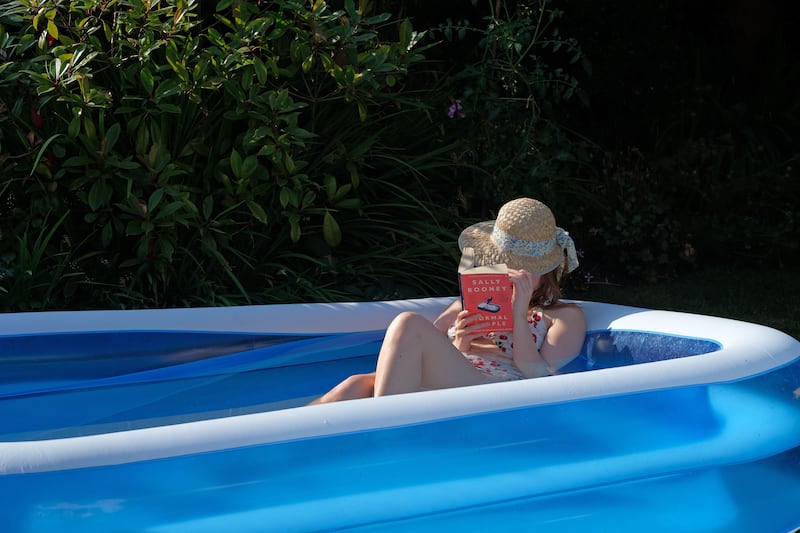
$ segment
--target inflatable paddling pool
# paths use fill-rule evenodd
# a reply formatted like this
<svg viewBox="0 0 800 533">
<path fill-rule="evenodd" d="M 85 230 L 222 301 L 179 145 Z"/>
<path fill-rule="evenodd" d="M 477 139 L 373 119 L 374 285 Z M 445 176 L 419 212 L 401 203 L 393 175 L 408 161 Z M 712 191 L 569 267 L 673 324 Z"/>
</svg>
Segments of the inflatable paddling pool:
<svg viewBox="0 0 800 533">
<path fill-rule="evenodd" d="M 764 326 L 712 317 L 582 302 L 590 326 L 581 356 L 559 376 L 312 406 L 305 404 L 351 373 L 372 371 L 386 324 L 400 311 L 413 311 L 434 318 L 452 299 L 436 298 L 387 302 L 279 305 L 197 309 L 24 313 L 0 315 L 0 518 L 3 532 L 221 532 L 363 531 L 710 532 L 789 532 L 800 525 L 800 341 Z"/>
</svg>

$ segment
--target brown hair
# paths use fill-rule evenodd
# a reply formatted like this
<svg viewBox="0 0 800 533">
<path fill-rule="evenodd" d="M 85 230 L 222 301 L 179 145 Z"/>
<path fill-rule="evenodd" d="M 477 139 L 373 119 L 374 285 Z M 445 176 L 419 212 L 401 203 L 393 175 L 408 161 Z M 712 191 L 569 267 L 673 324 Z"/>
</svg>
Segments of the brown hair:
<svg viewBox="0 0 800 533">
<path fill-rule="evenodd" d="M 558 303 L 561 296 L 560 281 L 561 276 L 559 274 L 560 269 L 553 270 L 541 275 L 539 286 L 534 291 L 531 298 L 530 306 L 535 307 L 545 307 L 554 305 Z"/>
</svg>

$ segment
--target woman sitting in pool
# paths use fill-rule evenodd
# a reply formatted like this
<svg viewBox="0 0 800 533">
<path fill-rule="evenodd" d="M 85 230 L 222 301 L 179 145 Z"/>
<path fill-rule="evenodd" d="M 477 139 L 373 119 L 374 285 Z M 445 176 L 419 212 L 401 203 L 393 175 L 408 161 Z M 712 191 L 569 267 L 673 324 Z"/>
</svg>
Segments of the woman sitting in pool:
<svg viewBox="0 0 800 533">
<path fill-rule="evenodd" d="M 555 374 L 579 354 L 586 331 L 586 322 L 581 307 L 560 301 L 559 281 L 563 273 L 572 271 L 578 264 L 573 241 L 565 231 L 557 227 L 552 213 L 546 205 L 534 199 L 520 198 L 502 205 L 496 220 L 479 223 L 465 229 L 459 237 L 459 249 L 473 248 L 475 266 L 506 263 L 513 288 L 512 297 L 513 330 L 510 334 L 498 332 L 487 335 L 474 333 L 477 315 L 461 310 L 461 302 L 457 300 L 432 323 L 421 315 L 410 312 L 399 314 L 388 327 L 374 373 L 351 376 L 313 403 L 318 403 L 531 378 Z"/>
</svg>

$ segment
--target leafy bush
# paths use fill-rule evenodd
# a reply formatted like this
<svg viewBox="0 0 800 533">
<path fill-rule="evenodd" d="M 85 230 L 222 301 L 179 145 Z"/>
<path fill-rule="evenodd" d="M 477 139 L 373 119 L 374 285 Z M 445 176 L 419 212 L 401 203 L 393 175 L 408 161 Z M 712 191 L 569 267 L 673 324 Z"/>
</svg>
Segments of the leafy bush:
<svg viewBox="0 0 800 533">
<path fill-rule="evenodd" d="M 798 165 L 800 159 L 797 144 L 800 138 L 794 125 L 797 120 L 791 111 L 778 115 L 771 113 L 744 113 L 740 110 L 723 108 L 712 96 L 707 95 L 686 107 L 684 120 L 686 131 L 682 128 L 662 141 L 663 145 L 657 147 L 655 160 L 664 175 L 672 176 L 679 192 L 673 196 L 674 209 L 685 217 L 685 224 L 697 246 L 708 257 L 726 256 L 728 261 L 739 259 L 767 264 L 777 264 L 794 261 L 800 257 L 800 223 L 796 215 L 796 199 L 800 193 Z M 700 109 L 714 108 L 713 118 L 701 117 Z"/>
<path fill-rule="evenodd" d="M 596 142 L 594 165 L 583 167 L 587 193 L 579 218 L 580 245 L 587 248 L 585 266 L 596 268 L 596 275 L 615 277 L 629 276 L 663 280 L 697 263 L 739 262 L 749 266 L 795 265 L 800 257 L 800 228 L 794 207 L 798 193 L 798 91 L 793 91 L 800 72 L 791 52 L 798 34 L 790 29 L 794 8 L 785 3 L 772 10 L 754 6 L 755 19 L 743 19 L 735 4 L 653 3 L 625 0 L 613 3 L 573 0 L 565 30 L 577 35 L 595 67 L 593 76 L 581 84 L 592 97 L 592 106 L 570 118 L 569 124 Z"/>
<path fill-rule="evenodd" d="M 581 235 L 579 241 L 586 257 L 584 272 L 588 279 L 598 276 L 641 279 L 654 281 L 674 273 L 679 266 L 692 264 L 696 256 L 693 242 L 683 222 L 683 210 L 676 210 L 672 201 L 681 189 L 680 184 L 664 178 L 658 168 L 654 168 L 646 156 L 635 147 L 621 152 L 597 151 L 595 165 L 581 202 L 572 208 L 578 223 L 574 229 Z"/>
<path fill-rule="evenodd" d="M 4 310 L 79 307 L 162 306 L 296 300 L 400 294 L 415 282 L 423 282 L 416 292 L 438 290 L 451 284 L 449 212 L 427 195 L 428 183 L 448 162 L 445 151 L 426 142 L 437 134 L 421 97 L 405 86 L 408 71 L 424 59 L 409 21 L 390 24 L 388 14 L 366 16 L 349 0 L 337 11 L 324 2 L 221 0 L 210 14 L 201 11 L 197 0 L 122 0 L 112 3 L 95 0 L 25 0 L 0 7 L 0 150 L 2 154 L 0 278 Z M 371 259 L 400 253 L 410 268 L 388 273 L 379 290 L 362 286 Z"/>
<path fill-rule="evenodd" d="M 590 72 L 591 68 L 576 39 L 561 35 L 559 24 L 564 12 L 547 0 L 536 0 L 524 2 L 485 2 L 486 10 L 479 19 L 447 20 L 436 29 L 435 35 L 460 45 L 456 65 L 448 72 L 443 89 L 450 95 L 448 133 L 460 143 L 454 158 L 462 177 L 461 184 L 464 196 L 474 204 L 470 210 L 484 216 L 509 199 L 521 196 L 540 197 L 557 211 L 576 190 L 575 169 L 588 156 L 580 142 L 561 127 L 559 121 L 566 108 L 588 104 L 588 98 L 581 88 L 577 76 Z"/>
</svg>

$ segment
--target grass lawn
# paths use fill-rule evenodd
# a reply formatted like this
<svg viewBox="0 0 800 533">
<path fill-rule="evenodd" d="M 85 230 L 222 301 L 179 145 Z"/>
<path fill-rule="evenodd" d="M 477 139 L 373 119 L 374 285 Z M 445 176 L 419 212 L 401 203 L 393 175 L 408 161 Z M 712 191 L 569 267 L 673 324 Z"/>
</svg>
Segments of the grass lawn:
<svg viewBox="0 0 800 533">
<path fill-rule="evenodd" d="M 736 267 L 727 268 L 713 267 L 703 267 L 678 279 L 659 284 L 618 285 L 603 283 L 590 283 L 583 292 L 569 291 L 568 296 L 577 299 L 621 304 L 656 309 L 679 311 L 724 317 L 766 325 L 782 331 L 800 340 L 800 278 L 795 268 L 751 269 Z"/>
</svg>

